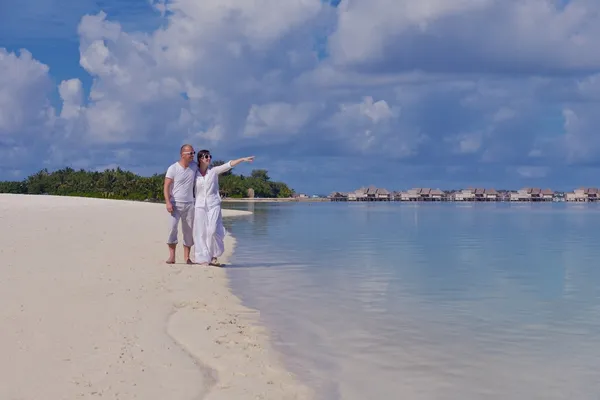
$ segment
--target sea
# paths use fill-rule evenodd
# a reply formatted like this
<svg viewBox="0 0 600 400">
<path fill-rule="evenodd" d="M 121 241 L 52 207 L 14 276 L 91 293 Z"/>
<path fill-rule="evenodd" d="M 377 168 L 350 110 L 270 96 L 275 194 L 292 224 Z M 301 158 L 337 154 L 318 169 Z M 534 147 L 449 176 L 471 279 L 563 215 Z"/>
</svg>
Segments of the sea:
<svg viewBox="0 0 600 400">
<path fill-rule="evenodd" d="M 253 215 L 225 220 L 226 227 L 238 242 L 227 271 L 234 293 L 248 306 L 259 310 L 261 321 L 271 331 L 273 344 L 291 371 L 315 390 L 318 399 L 510 400 L 600 399 L 600 204 L 587 203 L 506 203 L 302 202 L 294 203 L 224 203 L 223 207 L 253 211 Z"/>
</svg>

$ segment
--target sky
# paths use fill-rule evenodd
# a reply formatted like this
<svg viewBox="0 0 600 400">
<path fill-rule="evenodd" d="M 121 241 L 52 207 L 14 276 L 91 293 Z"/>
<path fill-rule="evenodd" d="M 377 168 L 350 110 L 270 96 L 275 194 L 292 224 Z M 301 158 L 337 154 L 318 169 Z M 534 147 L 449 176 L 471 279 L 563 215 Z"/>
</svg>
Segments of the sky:
<svg viewBox="0 0 600 400">
<path fill-rule="evenodd" d="M 149 0 L 0 0 L 0 180 L 19 180 L 46 167 L 50 171 L 68 166 L 93 170 L 119 167 L 144 175 L 165 172 L 169 164 L 176 161 L 181 144 L 190 143 L 197 149 L 210 149 L 216 159 L 232 159 L 255 154 L 255 163 L 236 167 L 236 173 L 249 174 L 252 168 L 267 169 L 272 179 L 284 181 L 299 192 L 328 194 L 332 191 L 349 191 L 371 184 L 393 190 L 423 187 L 446 189 L 474 186 L 496 188 L 547 187 L 558 190 L 600 186 L 600 2 L 594 0 Z"/>
</svg>

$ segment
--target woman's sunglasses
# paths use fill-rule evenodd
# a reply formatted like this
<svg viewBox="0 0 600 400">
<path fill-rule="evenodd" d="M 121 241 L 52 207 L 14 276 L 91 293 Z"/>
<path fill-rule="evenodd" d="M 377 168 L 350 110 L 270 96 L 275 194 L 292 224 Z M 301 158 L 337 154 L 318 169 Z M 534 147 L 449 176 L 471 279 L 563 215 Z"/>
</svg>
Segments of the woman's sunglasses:
<svg viewBox="0 0 600 400">
<path fill-rule="evenodd" d="M 208 154 L 204 154 L 199 157 L 202 159 L 211 159 L 212 157 L 212 155 Z"/>
</svg>

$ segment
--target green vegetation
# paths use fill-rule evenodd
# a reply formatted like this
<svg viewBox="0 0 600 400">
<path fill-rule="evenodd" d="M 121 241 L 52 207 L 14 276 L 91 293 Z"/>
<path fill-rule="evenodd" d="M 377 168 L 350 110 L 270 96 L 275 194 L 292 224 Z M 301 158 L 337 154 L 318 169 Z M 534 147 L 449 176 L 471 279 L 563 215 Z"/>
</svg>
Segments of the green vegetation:
<svg viewBox="0 0 600 400">
<path fill-rule="evenodd" d="M 71 168 L 66 168 L 51 172 L 45 168 L 22 181 L 8 181 L 0 182 L 0 193 L 27 194 L 41 194 L 133 200 L 163 202 L 163 190 L 164 174 L 155 174 L 149 177 L 143 177 L 119 168 L 106 170 L 102 172 L 77 171 Z M 219 182 L 222 195 L 234 198 L 240 198 L 247 197 L 248 189 L 252 188 L 256 197 L 291 197 L 294 192 L 284 182 L 271 182 L 266 170 L 257 169 L 252 171 L 251 176 L 235 175 L 230 171 L 220 176 Z M 213 165 L 221 165 L 224 161 L 214 161 Z"/>
<path fill-rule="evenodd" d="M 232 198 L 242 198 L 247 197 L 248 189 L 254 189 L 254 197 L 269 198 L 282 198 L 291 197 L 295 192 L 282 182 L 274 182 L 270 180 L 267 170 L 261 169 L 256 169 L 252 171 L 250 176 L 246 177 L 242 175 L 234 175 L 230 171 L 221 175 L 219 179 L 219 184 L 222 195 Z M 214 166 L 223 164 L 225 161 L 213 161 Z"/>
</svg>

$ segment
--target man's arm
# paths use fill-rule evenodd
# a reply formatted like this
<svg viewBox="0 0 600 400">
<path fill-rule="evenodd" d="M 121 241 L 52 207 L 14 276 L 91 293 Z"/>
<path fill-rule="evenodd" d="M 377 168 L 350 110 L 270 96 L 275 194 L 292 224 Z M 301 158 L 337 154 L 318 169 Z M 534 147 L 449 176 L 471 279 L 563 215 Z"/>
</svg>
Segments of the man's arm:
<svg viewBox="0 0 600 400">
<path fill-rule="evenodd" d="M 173 178 L 165 177 L 163 188 L 163 193 L 167 210 L 170 213 L 174 212 L 173 211 L 173 207 L 170 200 L 170 189 L 173 182 Z"/>
</svg>

